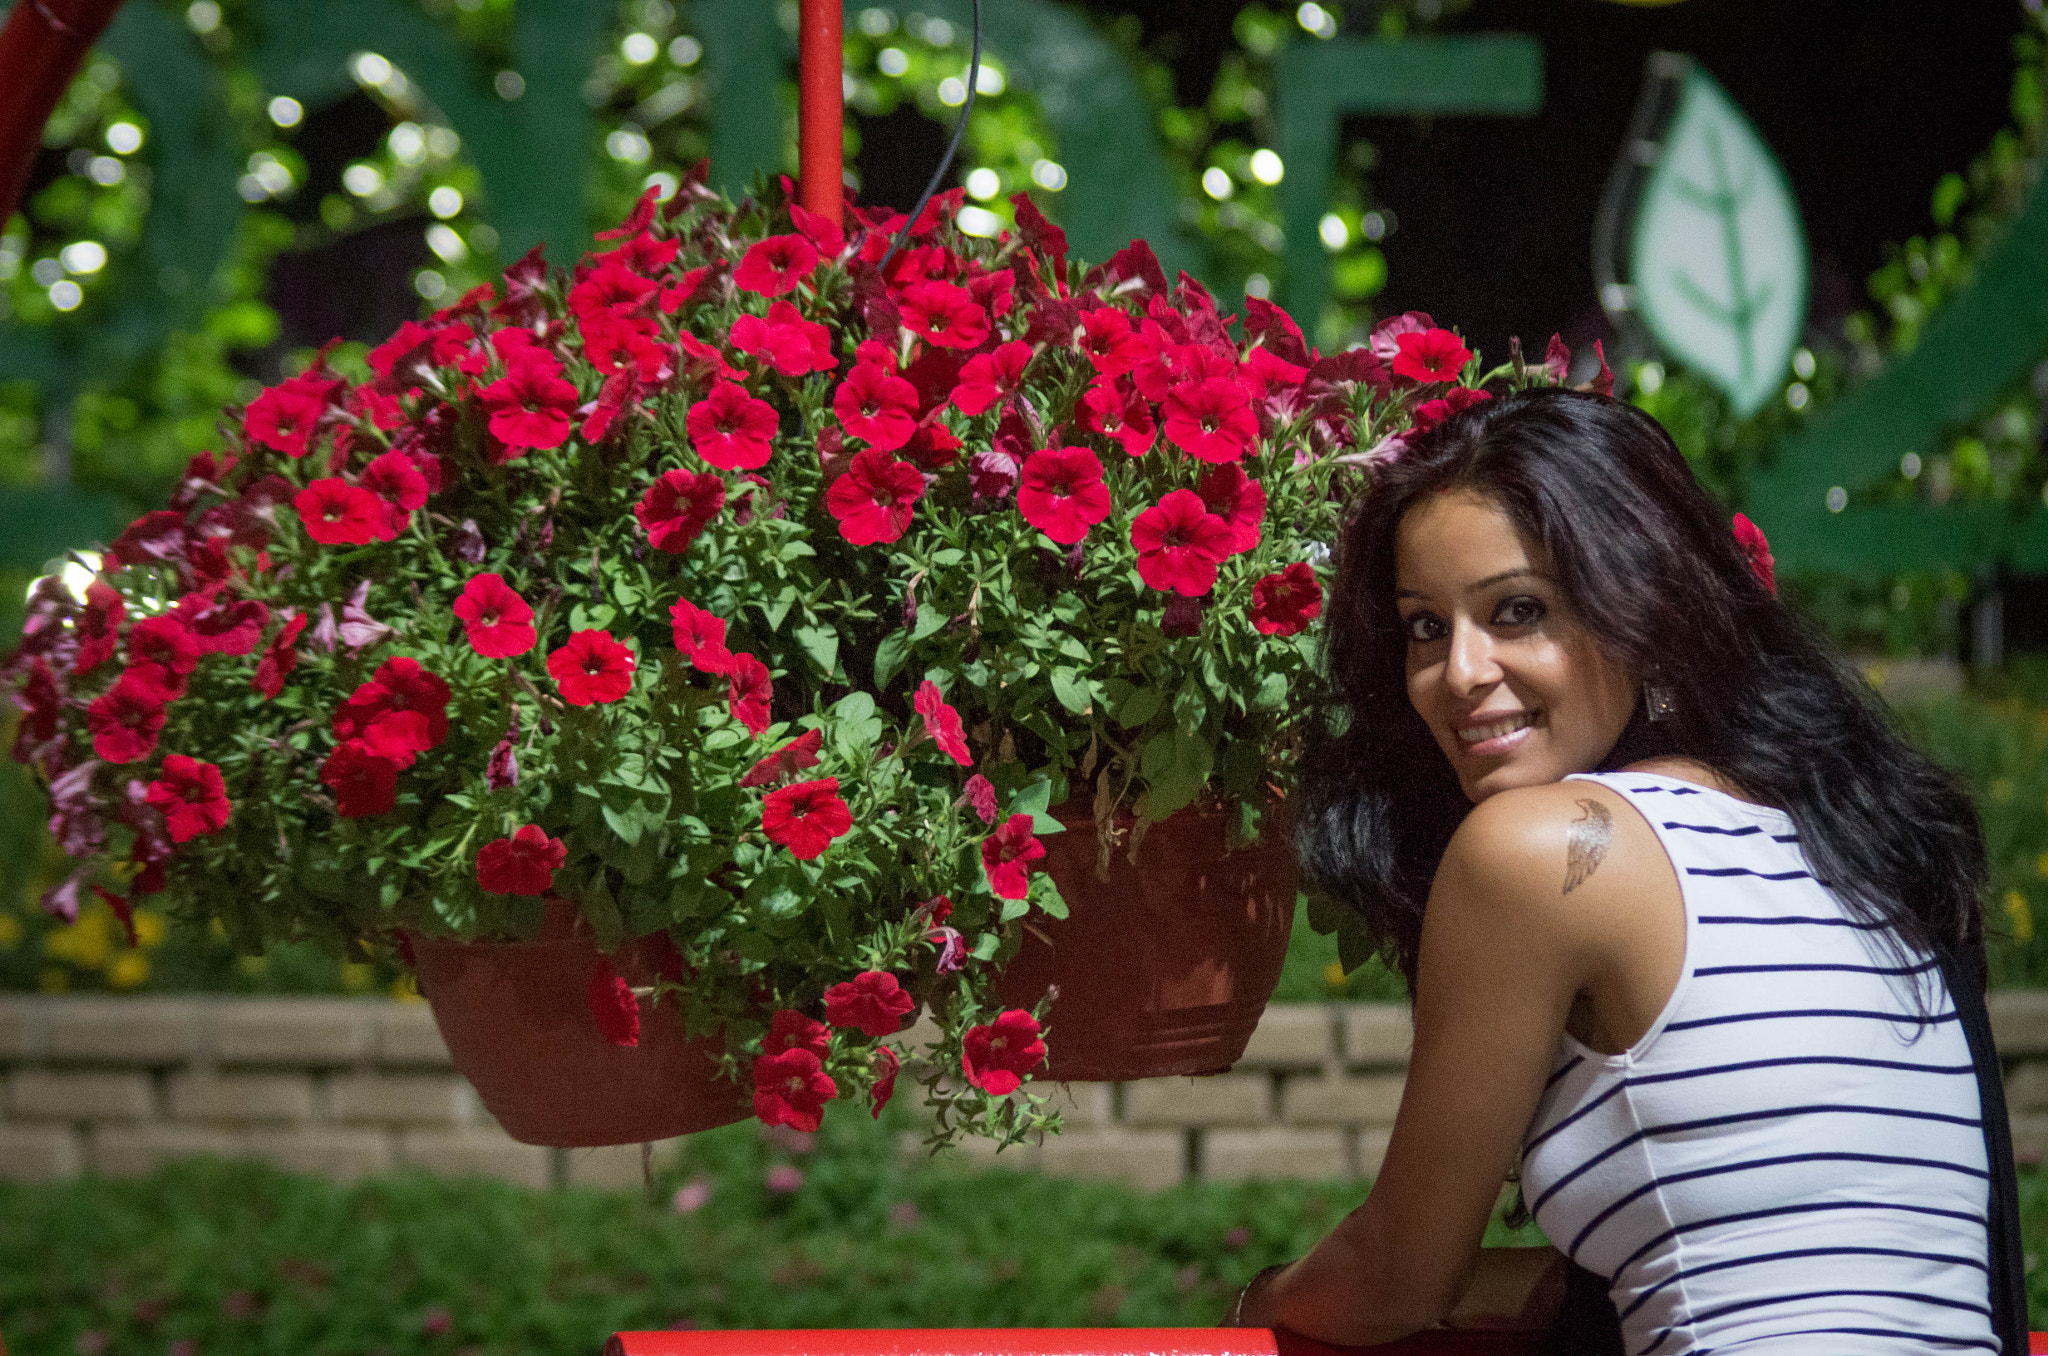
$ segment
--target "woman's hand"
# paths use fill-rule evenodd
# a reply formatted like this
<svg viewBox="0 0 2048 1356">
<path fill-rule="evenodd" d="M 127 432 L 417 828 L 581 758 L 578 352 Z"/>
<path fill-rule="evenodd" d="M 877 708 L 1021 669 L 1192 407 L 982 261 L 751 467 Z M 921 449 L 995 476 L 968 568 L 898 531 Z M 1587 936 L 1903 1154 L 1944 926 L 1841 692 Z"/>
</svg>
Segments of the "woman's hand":
<svg viewBox="0 0 2048 1356">
<path fill-rule="evenodd" d="M 1269 1266 L 1258 1272 L 1239 1293 L 1219 1327 L 1272 1327 L 1276 1324 L 1270 1293 L 1274 1281 L 1291 1264 L 1282 1263 Z"/>
</svg>

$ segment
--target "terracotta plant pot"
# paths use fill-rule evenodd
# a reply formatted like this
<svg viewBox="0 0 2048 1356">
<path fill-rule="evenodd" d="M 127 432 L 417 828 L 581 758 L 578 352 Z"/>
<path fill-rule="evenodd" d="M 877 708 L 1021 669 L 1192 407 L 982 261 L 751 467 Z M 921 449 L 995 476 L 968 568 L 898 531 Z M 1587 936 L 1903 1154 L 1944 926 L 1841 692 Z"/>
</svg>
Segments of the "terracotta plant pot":
<svg viewBox="0 0 2048 1356">
<path fill-rule="evenodd" d="M 1039 1076 L 1060 1081 L 1110 1081 L 1223 1072 L 1241 1056 L 1281 974 L 1294 911 L 1297 882 L 1290 830 L 1281 814 L 1269 814 L 1260 842 L 1231 853 L 1226 851 L 1223 812 L 1188 809 L 1150 827 L 1133 865 L 1125 848 L 1112 856 L 1107 881 L 1096 876 L 1097 836 L 1084 802 L 1074 801 L 1053 811 L 1069 831 L 1047 837 L 1044 866 L 1053 876 L 1070 908 L 1067 920 L 1032 915 L 1023 947 L 1006 969 L 996 990 L 1005 1005 L 1030 1007 L 1054 984 L 1060 990 L 1049 1011 L 1050 1066 Z"/>
<path fill-rule="evenodd" d="M 717 1045 L 705 1039 L 686 1040 L 671 1008 L 643 1009 L 638 1046 L 614 1047 L 601 1036 L 587 1007 L 588 984 L 600 956 L 588 931 L 577 931 L 573 905 L 550 899 L 541 931 L 531 941 L 469 942 L 412 936 L 419 982 L 456 1066 L 472 1083 L 489 1113 L 518 1142 L 559 1147 L 582 1147 L 647 1142 L 722 1126 L 751 1115 L 750 1097 L 735 1083 L 715 1077 Z M 609 958 L 630 985 L 651 983 L 670 944 L 660 935 L 628 942 Z"/>
</svg>

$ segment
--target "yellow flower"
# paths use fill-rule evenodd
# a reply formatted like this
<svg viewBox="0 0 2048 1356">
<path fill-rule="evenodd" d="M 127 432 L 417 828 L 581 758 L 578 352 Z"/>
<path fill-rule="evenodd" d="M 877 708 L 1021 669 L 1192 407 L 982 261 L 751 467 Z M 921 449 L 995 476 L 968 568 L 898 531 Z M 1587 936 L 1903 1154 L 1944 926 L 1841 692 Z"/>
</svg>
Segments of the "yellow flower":
<svg viewBox="0 0 2048 1356">
<path fill-rule="evenodd" d="M 163 916 L 153 911 L 139 909 L 133 914 L 138 944 L 145 949 L 153 949 L 161 945 L 165 939 L 166 927 Z"/>
<path fill-rule="evenodd" d="M 2048 851 L 2044 851 L 2038 857 L 2036 863 L 2037 874 L 2048 878 Z"/>
<path fill-rule="evenodd" d="M 1323 979 L 1327 987 L 1333 990 L 1340 990 L 1346 987 L 1346 974 L 1340 962 L 1331 960 L 1325 967 L 1323 973 Z"/>
<path fill-rule="evenodd" d="M 70 986 L 69 973 L 60 966 L 45 966 L 38 975 L 38 988 L 45 993 L 64 993 Z"/>
<path fill-rule="evenodd" d="M 0 913 L 0 951 L 13 951 L 19 944 L 23 935 L 23 929 L 19 919 L 14 913 Z"/>
<path fill-rule="evenodd" d="M 133 989 L 147 982 L 150 967 L 148 957 L 139 951 L 129 950 L 118 956 L 108 968 L 106 978 L 109 985 L 116 989 Z"/>
<path fill-rule="evenodd" d="M 259 955 L 243 955 L 238 958 L 238 966 L 243 974 L 252 978 L 260 977 L 266 973 L 268 964 L 267 956 Z"/>
<path fill-rule="evenodd" d="M 340 979 L 343 990 L 348 993 L 360 993 L 368 990 L 374 984 L 375 968 L 372 964 L 343 962 L 340 967 Z"/>
<path fill-rule="evenodd" d="M 2019 890 L 2008 890 L 2003 900 L 2005 910 L 2011 922 L 2015 939 L 2023 943 L 2030 940 L 2034 931 L 2029 900 Z"/>
<path fill-rule="evenodd" d="M 424 1002 L 423 998 L 419 992 L 413 974 L 407 973 L 393 981 L 389 988 L 390 996 L 399 1002 Z"/>
<path fill-rule="evenodd" d="M 1988 790 L 1989 798 L 1995 803 L 2005 803 L 2012 799 L 2015 789 L 2013 781 L 2009 778 L 1996 778 L 1989 783 Z"/>
<path fill-rule="evenodd" d="M 111 946 L 111 912 L 100 906 L 81 912 L 76 922 L 52 931 L 44 940 L 45 954 L 83 969 L 95 970 L 105 966 Z"/>
<path fill-rule="evenodd" d="M 211 938 L 218 943 L 225 944 L 230 941 L 229 935 L 220 918 L 216 917 L 209 920 L 208 932 Z"/>
</svg>

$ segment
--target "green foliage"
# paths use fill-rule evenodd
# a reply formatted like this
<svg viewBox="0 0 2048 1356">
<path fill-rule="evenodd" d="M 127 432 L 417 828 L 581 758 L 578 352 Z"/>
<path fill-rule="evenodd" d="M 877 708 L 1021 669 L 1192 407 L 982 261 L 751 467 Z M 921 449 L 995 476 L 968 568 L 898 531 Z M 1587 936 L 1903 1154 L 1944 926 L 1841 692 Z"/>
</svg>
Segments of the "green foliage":
<svg viewBox="0 0 2048 1356">
<path fill-rule="evenodd" d="M 246 1356 L 286 1350 L 321 1356 L 376 1350 L 403 1356 L 459 1351 L 549 1356 L 594 1352 L 611 1331 L 671 1328 L 1204 1326 L 1217 1322 L 1233 1294 L 1258 1268 L 1302 1253 L 1365 1195 L 1364 1182 L 1192 1184 L 1149 1195 L 1114 1186 L 898 1156 L 891 1141 L 901 1122 L 829 1121 L 816 1141 L 736 1126 L 691 1137 L 682 1162 L 660 1174 L 652 1205 L 640 1192 L 528 1191 L 494 1182 L 398 1176 L 343 1187 L 247 1165 L 187 1162 L 143 1181 L 0 1186 L 0 1324 L 13 1350 L 69 1352 L 89 1330 L 107 1334 L 106 1356 L 161 1352 L 167 1342 L 190 1337 L 207 1356 Z M 1534 1229 L 1513 1235 L 1494 1222 L 1489 1244 L 1541 1243 Z M 671 1204 L 679 1187 L 704 1199 L 682 1215 Z M 802 1185 L 780 1193 L 770 1183 L 794 1169 Z"/>
</svg>

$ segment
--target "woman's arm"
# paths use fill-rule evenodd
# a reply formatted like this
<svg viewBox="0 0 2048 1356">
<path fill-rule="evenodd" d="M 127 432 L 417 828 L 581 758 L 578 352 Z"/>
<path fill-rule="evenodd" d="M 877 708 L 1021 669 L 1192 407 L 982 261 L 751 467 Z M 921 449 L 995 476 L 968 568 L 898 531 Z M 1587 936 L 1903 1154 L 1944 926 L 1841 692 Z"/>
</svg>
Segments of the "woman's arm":
<svg viewBox="0 0 2048 1356">
<path fill-rule="evenodd" d="M 1457 1316 L 1467 1295 L 1466 1313 L 1503 1308 L 1519 1292 L 1524 1304 L 1556 1254 L 1541 1249 L 1480 1264 L 1480 1239 L 1544 1085 L 1573 1000 L 1606 961 L 1600 919 L 1619 904 L 1615 884 L 1632 873 L 1617 861 L 1565 894 L 1569 826 L 1587 795 L 1621 799 L 1582 782 L 1501 792 L 1477 806 L 1453 839 L 1433 884 L 1422 933 L 1415 1014 L 1416 1038 L 1403 1098 L 1383 1167 L 1367 1199 L 1309 1253 L 1247 1296 L 1238 1318 L 1244 1323 L 1281 1326 L 1332 1343 L 1360 1345 L 1389 1341 Z M 1625 832 L 1609 852 L 1614 858 L 1642 845 Z"/>
</svg>

